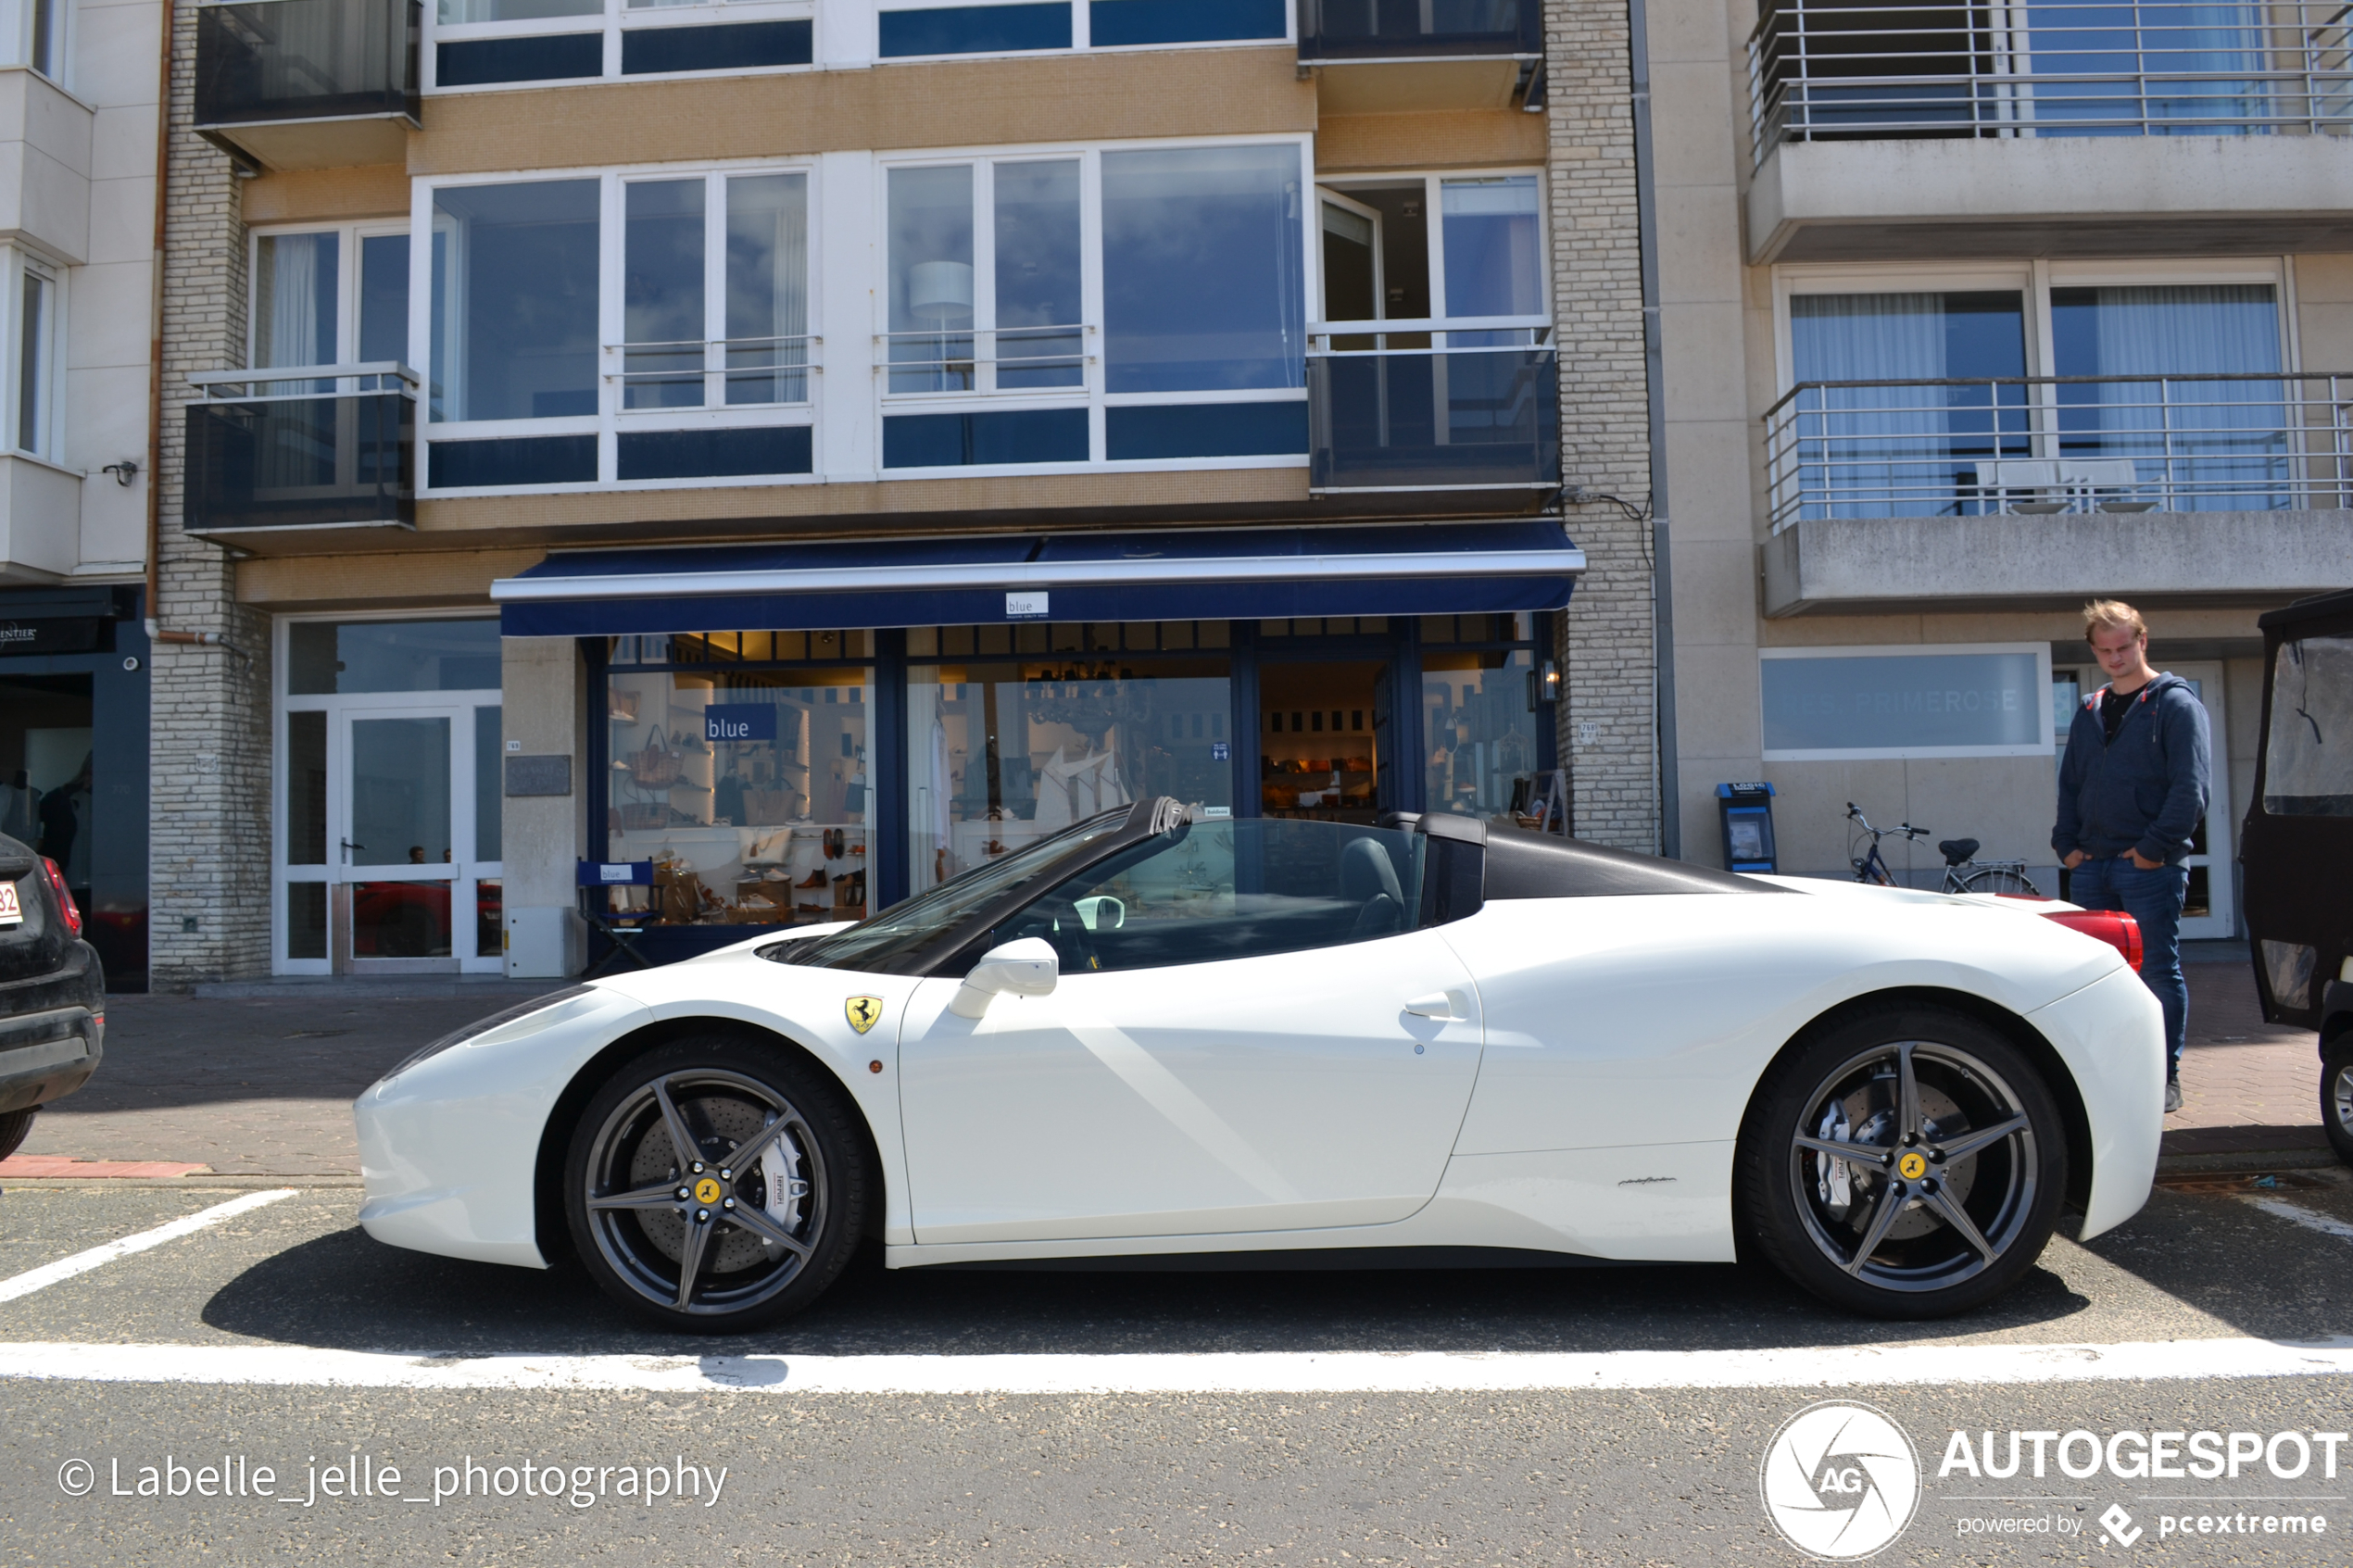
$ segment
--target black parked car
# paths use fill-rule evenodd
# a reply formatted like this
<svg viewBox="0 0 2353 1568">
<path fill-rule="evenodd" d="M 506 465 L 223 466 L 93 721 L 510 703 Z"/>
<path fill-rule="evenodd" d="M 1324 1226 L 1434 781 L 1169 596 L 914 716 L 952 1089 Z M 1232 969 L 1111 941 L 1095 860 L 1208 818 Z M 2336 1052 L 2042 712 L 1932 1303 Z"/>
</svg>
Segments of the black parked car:
<svg viewBox="0 0 2353 1568">
<path fill-rule="evenodd" d="M 74 1092 L 92 1075 L 101 1058 L 104 1023 L 104 977 L 97 953 L 82 936 L 82 917 L 57 866 L 14 838 L 0 835 L 0 1159 L 13 1152 L 26 1137 L 40 1106 Z"/>
<path fill-rule="evenodd" d="M 2296 602 L 2258 619 L 2266 639 L 2266 681 L 2255 797 L 2241 830 L 2240 853 L 2256 976 L 2267 1021 L 2317 1030 L 2321 1061 L 2321 1108 L 2324 1128 L 2340 1157 L 2353 1163 L 2353 589 Z"/>
</svg>

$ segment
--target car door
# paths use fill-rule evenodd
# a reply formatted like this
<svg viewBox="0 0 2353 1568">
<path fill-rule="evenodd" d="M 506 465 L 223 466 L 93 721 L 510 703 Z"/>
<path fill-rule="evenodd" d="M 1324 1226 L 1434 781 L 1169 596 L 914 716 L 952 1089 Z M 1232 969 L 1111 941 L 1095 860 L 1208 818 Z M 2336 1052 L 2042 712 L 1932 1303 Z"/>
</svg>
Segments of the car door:
<svg viewBox="0 0 2353 1568">
<path fill-rule="evenodd" d="M 901 1043 L 901 1093 L 914 1228 L 919 1244 L 1229 1233 L 1385 1223 L 1412 1214 L 1436 1191 L 1478 1073 L 1481 1037 L 1476 992 L 1466 967 L 1435 930 L 1413 930 L 1413 835 L 1328 822 L 1202 822 L 1156 837 L 1073 878 L 991 933 L 988 942 L 1042 935 L 1063 958 L 1058 988 L 1044 997 L 998 997 L 978 1021 L 948 1010 L 962 974 L 928 977 L 910 1001 Z M 1383 882 L 1375 855 L 1399 873 Z"/>
</svg>

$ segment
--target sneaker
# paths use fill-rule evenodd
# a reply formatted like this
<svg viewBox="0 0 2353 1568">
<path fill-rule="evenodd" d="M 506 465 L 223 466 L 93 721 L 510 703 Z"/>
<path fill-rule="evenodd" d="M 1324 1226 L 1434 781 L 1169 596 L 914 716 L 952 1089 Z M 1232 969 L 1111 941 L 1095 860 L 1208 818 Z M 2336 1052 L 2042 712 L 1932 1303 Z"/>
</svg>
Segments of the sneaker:
<svg viewBox="0 0 2353 1568">
<path fill-rule="evenodd" d="M 2165 1110 L 2167 1113 L 2178 1112 L 2183 1109 L 2183 1096 L 2178 1079 L 2169 1079 L 2166 1088 L 2165 1100 Z"/>
</svg>

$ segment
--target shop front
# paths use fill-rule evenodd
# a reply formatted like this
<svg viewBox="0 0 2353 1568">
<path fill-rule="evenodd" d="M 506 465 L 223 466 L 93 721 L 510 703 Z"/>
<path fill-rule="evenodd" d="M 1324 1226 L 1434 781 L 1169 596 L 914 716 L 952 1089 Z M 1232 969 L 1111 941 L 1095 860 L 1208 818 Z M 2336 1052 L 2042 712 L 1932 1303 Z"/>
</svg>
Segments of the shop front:
<svg viewBox="0 0 2353 1568">
<path fill-rule="evenodd" d="M 656 960 L 686 956 L 770 927 L 856 919 L 1108 809 L 1164 793 L 1227 813 L 1368 822 L 1380 811 L 1442 809 L 1500 818 L 1527 804 L 1555 762 L 1549 650 L 1581 558 L 1554 521 L 1471 527 L 1259 531 L 844 546 L 787 546 L 562 556 L 497 586 L 506 636 L 576 636 L 589 687 L 584 860 L 651 865 L 651 882 L 601 891 L 605 912 L 642 924 L 639 949 Z"/>
</svg>

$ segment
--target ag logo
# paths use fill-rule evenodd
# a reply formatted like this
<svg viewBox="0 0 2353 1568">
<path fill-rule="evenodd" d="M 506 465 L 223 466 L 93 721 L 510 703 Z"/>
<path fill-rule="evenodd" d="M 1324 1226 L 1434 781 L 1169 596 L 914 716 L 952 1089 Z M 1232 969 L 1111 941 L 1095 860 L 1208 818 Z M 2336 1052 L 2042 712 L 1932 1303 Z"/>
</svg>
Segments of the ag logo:
<svg viewBox="0 0 2353 1568">
<path fill-rule="evenodd" d="M 847 1019 L 855 1032 L 862 1035 L 870 1031 L 882 1016 L 883 1003 L 881 998 L 870 996 L 861 996 L 849 998 L 845 1005 Z"/>
<path fill-rule="evenodd" d="M 1825 1561 L 1856 1560 L 1871 1556 L 1894 1542 L 1909 1524 L 1919 1499 L 1920 1474 L 1916 1453 L 1907 1436 L 1891 1418 L 1867 1404 L 1827 1400 L 1806 1408 L 1783 1424 L 1768 1445 L 1760 1471 L 1761 1496 L 1768 1516 L 1783 1537 L 1804 1553 Z"/>
</svg>

